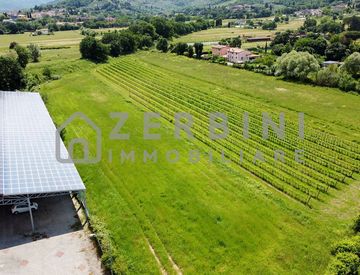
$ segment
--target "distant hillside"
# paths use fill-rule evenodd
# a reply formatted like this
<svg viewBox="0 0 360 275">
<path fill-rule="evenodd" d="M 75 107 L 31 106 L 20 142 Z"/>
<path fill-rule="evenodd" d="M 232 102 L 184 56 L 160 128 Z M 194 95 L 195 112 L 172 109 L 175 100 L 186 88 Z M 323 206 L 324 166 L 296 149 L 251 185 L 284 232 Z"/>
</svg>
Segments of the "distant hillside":
<svg viewBox="0 0 360 275">
<path fill-rule="evenodd" d="M 57 6 L 72 8 L 82 8 L 94 10 L 111 11 L 117 10 L 140 11 L 153 10 L 161 11 L 165 11 L 178 10 L 190 7 L 203 7 L 209 5 L 209 4 L 214 5 L 220 4 L 226 2 L 234 2 L 227 0 L 130 0 L 66 0 L 60 0 L 55 2 Z"/>
<path fill-rule="evenodd" d="M 298 1 L 290 0 L 266 0 L 268 1 L 260 0 L 54 0 L 51 4 L 59 7 L 75 9 L 79 8 L 83 10 L 107 13 L 112 13 L 127 12 L 134 13 L 138 12 L 147 13 L 157 13 L 175 11 L 179 11 L 189 9 L 204 8 L 220 6 L 225 7 L 230 7 L 241 4 L 249 4 L 262 6 L 266 3 L 280 8 L 292 7 L 297 9 L 308 8 L 317 8 L 344 2 L 344 0 L 296 0 Z"/>
<path fill-rule="evenodd" d="M 0 11 L 17 10 L 19 9 L 30 8 L 36 5 L 38 5 L 51 2 L 53 0 L 0 0 Z"/>
</svg>

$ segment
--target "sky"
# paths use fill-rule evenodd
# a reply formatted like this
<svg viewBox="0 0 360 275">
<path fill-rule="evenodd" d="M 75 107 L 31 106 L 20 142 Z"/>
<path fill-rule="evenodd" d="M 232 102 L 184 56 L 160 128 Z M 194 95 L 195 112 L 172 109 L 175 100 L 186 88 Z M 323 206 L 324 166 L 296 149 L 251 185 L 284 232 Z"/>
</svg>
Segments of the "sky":
<svg viewBox="0 0 360 275">
<path fill-rule="evenodd" d="M 0 0 L 0 11 L 12 10 L 16 10 L 24 8 L 30 8 L 38 4 L 42 4 L 44 3 L 51 2 L 51 0 Z"/>
</svg>

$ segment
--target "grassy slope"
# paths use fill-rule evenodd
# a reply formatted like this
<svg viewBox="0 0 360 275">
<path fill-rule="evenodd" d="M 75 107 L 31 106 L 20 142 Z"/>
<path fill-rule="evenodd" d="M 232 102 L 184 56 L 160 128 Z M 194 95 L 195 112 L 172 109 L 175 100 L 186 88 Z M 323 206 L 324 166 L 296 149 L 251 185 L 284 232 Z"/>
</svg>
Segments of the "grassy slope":
<svg viewBox="0 0 360 275">
<path fill-rule="evenodd" d="M 327 265 L 329 245 L 344 232 L 349 221 L 360 208 L 356 201 L 360 193 L 359 184 L 346 187 L 338 197 L 316 210 L 310 210 L 262 184 L 252 176 L 234 166 L 217 163 L 210 164 L 204 159 L 196 165 L 189 165 L 185 158 L 191 147 L 206 149 L 197 142 L 180 142 L 173 139 L 171 125 L 163 120 L 161 132 L 163 136 L 161 142 L 147 142 L 142 139 L 142 117 L 143 109 L 129 100 L 127 92 L 100 77 L 93 65 L 83 61 L 70 61 L 80 67 L 71 74 L 60 65 L 58 73 L 65 74 L 61 80 L 48 83 L 42 87 L 42 93 L 47 94 L 49 99 L 48 107 L 55 121 L 60 123 L 75 111 L 82 111 L 100 125 L 104 133 L 104 151 L 114 150 L 118 159 L 121 149 L 141 151 L 156 148 L 160 154 L 159 164 L 142 164 L 141 157 L 133 164 L 121 164 L 117 160 L 110 164 L 105 158 L 102 163 L 92 166 L 77 166 L 87 186 L 91 213 L 101 218 L 112 233 L 117 254 L 121 255 L 118 270 L 128 270 L 134 273 L 157 272 L 157 265 L 149 251 L 146 240 L 150 242 L 164 265 L 169 269 L 167 252 L 185 272 L 208 272 L 283 274 L 321 273 Z M 337 91 L 283 82 L 256 74 L 168 55 L 149 53 L 140 53 L 134 56 L 144 62 L 155 64 L 177 75 L 182 80 L 202 88 L 211 89 L 221 95 L 228 94 L 236 99 L 236 92 L 258 97 L 260 102 L 269 101 L 273 104 L 295 109 L 299 108 L 299 102 L 303 101 L 302 107 L 311 115 L 320 116 L 327 110 L 329 120 L 337 120 L 336 111 L 345 101 L 348 106 L 360 106 L 357 98 Z M 124 111 L 130 113 L 130 119 L 124 130 L 131 131 L 132 137 L 128 142 L 110 141 L 106 138 L 116 123 L 107 116 L 110 111 Z M 172 166 L 164 160 L 165 151 L 176 148 L 181 152 L 182 161 Z M 347 123 L 356 125 L 357 112 L 350 107 L 339 114 Z M 85 135 L 91 137 L 89 130 L 84 127 L 70 127 L 66 138 Z M 333 106 L 321 105 L 317 109 L 313 98 L 324 98 Z M 288 90 L 279 94 L 275 87 L 281 87 Z M 54 60 L 49 62 L 56 68 Z"/>
</svg>

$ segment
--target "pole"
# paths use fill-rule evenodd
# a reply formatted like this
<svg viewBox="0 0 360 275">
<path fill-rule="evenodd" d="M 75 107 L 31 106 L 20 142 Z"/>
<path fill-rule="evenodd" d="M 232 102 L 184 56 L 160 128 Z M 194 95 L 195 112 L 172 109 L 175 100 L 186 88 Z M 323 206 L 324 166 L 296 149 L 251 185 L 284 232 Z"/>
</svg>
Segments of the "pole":
<svg viewBox="0 0 360 275">
<path fill-rule="evenodd" d="M 32 212 L 30 200 L 29 196 L 27 199 L 29 210 L 30 217 L 32 229 L 32 233 L 35 233 L 35 229 L 33 217 Z"/>
</svg>

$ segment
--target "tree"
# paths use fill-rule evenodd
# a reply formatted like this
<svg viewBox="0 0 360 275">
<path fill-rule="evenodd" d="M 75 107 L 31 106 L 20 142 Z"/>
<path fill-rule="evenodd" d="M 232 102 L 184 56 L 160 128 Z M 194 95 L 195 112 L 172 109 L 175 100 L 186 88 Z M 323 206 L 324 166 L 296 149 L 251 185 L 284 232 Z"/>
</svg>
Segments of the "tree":
<svg viewBox="0 0 360 275">
<path fill-rule="evenodd" d="M 82 58 L 91 60 L 92 61 L 99 63 L 106 62 L 108 58 L 109 51 L 107 46 L 93 37 L 88 36 L 83 39 L 80 44 L 80 51 Z"/>
<path fill-rule="evenodd" d="M 129 31 L 120 31 L 122 32 L 118 32 L 113 35 L 111 40 L 106 40 L 110 46 L 110 55 L 114 57 L 117 57 L 121 55 L 124 55 L 132 53 L 136 51 L 136 47 L 137 45 L 136 40 L 134 34 Z M 143 40 L 142 41 L 143 37 L 142 37 L 138 39 L 138 44 L 142 43 L 146 44 L 147 42 Z M 151 40 L 151 44 L 152 44 L 152 40 L 150 39 Z"/>
<path fill-rule="evenodd" d="M 160 38 L 157 44 L 156 48 L 160 51 L 164 52 L 164 53 L 168 51 L 168 47 L 169 47 L 167 39 L 163 38 Z"/>
<path fill-rule="evenodd" d="M 307 17 L 302 28 L 303 29 L 308 32 L 316 32 L 317 20 L 309 17 Z"/>
<path fill-rule="evenodd" d="M 155 27 L 151 24 L 147 22 L 143 21 L 141 21 L 130 25 L 129 28 L 130 31 L 135 34 L 143 35 L 147 35 L 153 38 L 155 38 L 156 34 Z"/>
<path fill-rule="evenodd" d="M 15 50 L 17 54 L 17 60 L 20 65 L 22 68 L 26 68 L 26 67 L 29 62 L 29 51 L 25 48 L 19 45 L 18 44 L 15 48 Z"/>
<path fill-rule="evenodd" d="M 153 46 L 153 42 L 152 38 L 148 35 L 141 35 L 136 38 L 137 43 L 135 44 L 137 44 L 137 48 L 142 49 L 147 48 L 151 48 Z"/>
<path fill-rule="evenodd" d="M 342 32 L 343 31 L 343 27 L 342 24 L 332 20 L 330 18 L 326 18 L 322 20 L 320 24 L 317 28 L 317 31 L 321 33 L 327 33 L 338 34 Z"/>
<path fill-rule="evenodd" d="M 30 56 L 32 60 L 32 62 L 39 62 L 39 59 L 41 55 L 41 52 L 39 46 L 34 44 L 30 44 L 28 47 L 29 53 L 30 51 Z"/>
<path fill-rule="evenodd" d="M 26 84 L 26 80 L 23 68 L 20 65 L 15 58 L 7 56 L 0 56 L 0 90 L 5 91 L 12 91 L 20 89 L 25 88 Z"/>
<path fill-rule="evenodd" d="M 262 25 L 262 29 L 265 30 L 275 30 L 277 27 L 277 25 L 275 21 L 270 21 L 272 22 L 266 22 Z"/>
<path fill-rule="evenodd" d="M 292 48 L 290 44 L 288 42 L 286 45 L 282 44 L 277 44 L 272 47 L 272 53 L 278 56 L 281 56 L 282 54 L 291 52 Z"/>
<path fill-rule="evenodd" d="M 346 70 L 346 72 L 353 76 L 354 78 L 358 79 L 360 76 L 360 54 L 359 52 L 355 52 L 345 59 L 344 63 L 345 64 L 341 67 Z"/>
<path fill-rule="evenodd" d="M 162 17 L 153 17 L 150 22 L 155 28 L 157 34 L 165 38 L 169 38 L 173 36 L 173 34 L 174 30 L 172 25 L 169 21 Z"/>
<path fill-rule="evenodd" d="M 177 43 L 172 51 L 172 52 L 177 54 L 178 55 L 184 55 L 185 52 L 188 51 L 188 45 L 186 43 L 180 42 L 178 43 Z"/>
<path fill-rule="evenodd" d="M 175 22 L 186 22 L 186 16 L 183 14 L 177 14 L 175 18 Z"/>
<path fill-rule="evenodd" d="M 348 30 L 353 31 L 360 31 L 360 16 L 353 15 L 353 16 L 348 18 L 344 18 L 343 23 L 348 26 Z"/>
<path fill-rule="evenodd" d="M 233 38 L 232 38 L 229 45 L 231 46 L 229 47 L 236 47 L 241 48 L 242 42 L 240 36 L 237 37 Z"/>
<path fill-rule="evenodd" d="M 221 27 L 223 24 L 223 22 L 221 18 L 219 18 L 215 20 L 215 27 Z"/>
<path fill-rule="evenodd" d="M 287 45 L 285 44 L 289 43 L 293 46 L 297 39 L 297 35 L 293 32 L 295 31 L 288 30 L 284 32 L 278 32 L 275 37 L 271 44 L 271 47 L 275 45 L 280 44 Z"/>
<path fill-rule="evenodd" d="M 327 47 L 327 41 L 322 37 L 320 36 L 316 39 L 314 39 L 309 37 L 301 38 L 297 40 L 293 48 L 297 51 L 301 51 L 305 52 L 306 51 L 310 53 L 315 54 L 324 55 Z"/>
<path fill-rule="evenodd" d="M 189 46 L 188 49 L 188 56 L 189 58 L 193 58 L 194 54 L 194 50 L 192 46 Z"/>
<path fill-rule="evenodd" d="M 202 54 L 203 48 L 203 44 L 201 43 L 195 43 L 194 46 L 195 50 L 196 58 L 200 59 Z"/>
<path fill-rule="evenodd" d="M 268 46 L 267 41 L 264 48 L 265 55 L 266 53 L 267 55 L 268 50 Z"/>
<path fill-rule="evenodd" d="M 304 81 L 308 80 L 311 73 L 317 73 L 320 68 L 320 66 L 318 62 L 314 56 L 307 52 L 301 52 L 291 51 L 290 53 L 284 54 L 280 57 L 278 59 L 276 63 L 276 75 L 284 75 L 286 78 L 299 80 Z"/>
<path fill-rule="evenodd" d="M 335 43 L 330 44 L 327 48 L 325 52 L 325 57 L 326 55 L 327 60 L 342 61 L 341 60 L 346 57 L 347 53 L 347 47 L 343 44 L 339 42 L 335 42 Z"/>
</svg>

